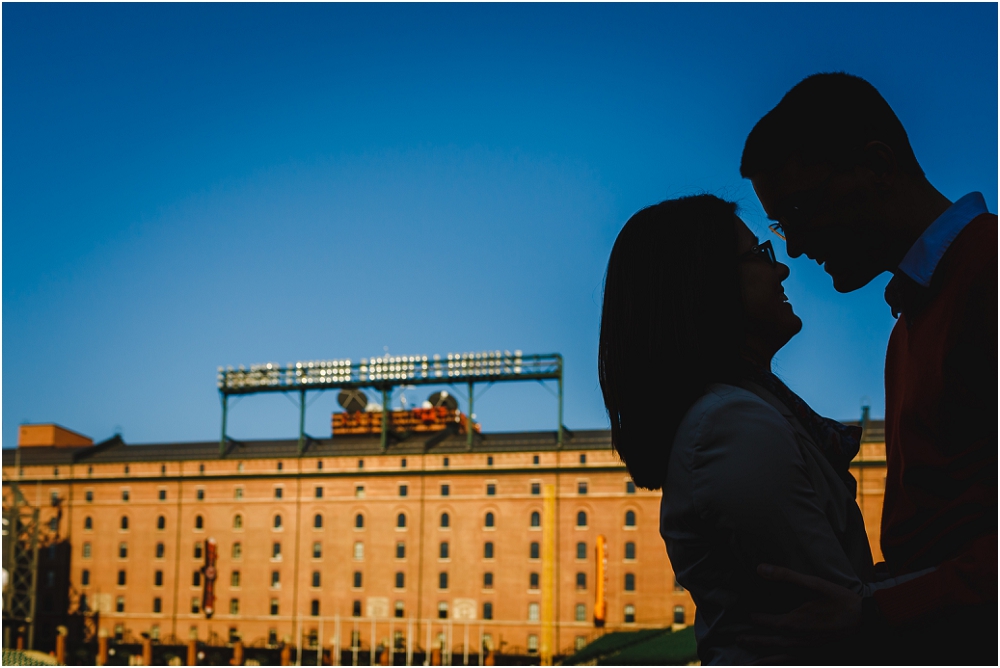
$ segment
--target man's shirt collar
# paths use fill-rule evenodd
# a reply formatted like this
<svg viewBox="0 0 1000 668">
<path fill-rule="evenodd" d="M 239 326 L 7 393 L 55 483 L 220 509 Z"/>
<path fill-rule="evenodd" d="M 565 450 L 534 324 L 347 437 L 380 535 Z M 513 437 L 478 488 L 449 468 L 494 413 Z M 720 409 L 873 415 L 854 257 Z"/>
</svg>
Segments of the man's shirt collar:
<svg viewBox="0 0 1000 668">
<path fill-rule="evenodd" d="M 980 215 L 988 212 L 983 195 L 977 191 L 966 195 L 955 202 L 928 227 L 909 250 L 899 265 L 899 270 L 918 284 L 924 287 L 929 287 L 935 269 L 950 245 L 967 224 Z"/>
</svg>

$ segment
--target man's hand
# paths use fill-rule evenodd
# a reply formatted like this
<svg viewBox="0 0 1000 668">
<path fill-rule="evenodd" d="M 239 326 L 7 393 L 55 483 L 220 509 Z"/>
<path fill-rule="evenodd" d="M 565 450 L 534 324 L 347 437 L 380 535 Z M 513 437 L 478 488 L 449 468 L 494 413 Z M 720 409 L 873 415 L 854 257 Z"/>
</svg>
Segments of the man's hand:
<svg viewBox="0 0 1000 668">
<path fill-rule="evenodd" d="M 775 649 L 803 647 L 824 644 L 844 639 L 856 633 L 860 628 L 862 613 L 861 596 L 850 590 L 817 577 L 805 575 L 788 569 L 761 563 L 756 572 L 763 578 L 770 581 L 789 583 L 817 593 L 817 598 L 802 605 L 789 613 L 776 615 L 757 613 L 751 615 L 751 621 L 758 626 L 762 634 L 742 636 L 741 641 L 746 644 Z"/>
</svg>

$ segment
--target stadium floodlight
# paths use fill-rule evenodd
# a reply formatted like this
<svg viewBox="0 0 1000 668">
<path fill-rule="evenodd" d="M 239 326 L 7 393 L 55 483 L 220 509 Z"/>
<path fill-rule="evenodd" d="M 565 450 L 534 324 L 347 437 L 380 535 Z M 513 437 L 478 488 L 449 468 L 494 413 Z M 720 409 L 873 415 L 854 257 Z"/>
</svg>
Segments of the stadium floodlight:
<svg viewBox="0 0 1000 668">
<path fill-rule="evenodd" d="M 493 351 L 450 353 L 442 355 L 379 356 L 361 359 L 355 363 L 349 358 L 303 361 L 281 365 L 271 362 L 237 367 L 218 367 L 217 384 L 222 400 L 222 434 L 220 442 L 220 455 L 224 455 L 227 443 L 226 427 L 228 396 L 272 392 L 298 392 L 300 409 L 299 453 L 303 450 L 305 439 L 304 428 L 305 392 L 311 390 L 372 388 L 382 393 L 383 407 L 387 407 L 389 395 L 394 388 L 403 385 L 438 385 L 459 382 L 468 384 L 468 414 L 473 415 L 474 383 L 489 383 L 511 381 L 558 381 L 558 418 L 557 441 L 561 448 L 563 437 L 563 360 L 560 354 L 525 354 L 520 350 Z M 383 420 L 382 449 L 387 446 L 388 422 Z M 469 447 L 473 446 L 473 430 L 469 429 Z"/>
</svg>

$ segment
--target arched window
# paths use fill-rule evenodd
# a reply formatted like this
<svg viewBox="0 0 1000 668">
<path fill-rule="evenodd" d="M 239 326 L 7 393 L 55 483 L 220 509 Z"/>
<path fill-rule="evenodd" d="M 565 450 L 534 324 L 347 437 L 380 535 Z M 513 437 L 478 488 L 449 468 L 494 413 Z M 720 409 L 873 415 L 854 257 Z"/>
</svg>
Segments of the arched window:
<svg viewBox="0 0 1000 668">
<path fill-rule="evenodd" d="M 397 528 L 406 528 L 406 515 L 403 513 L 399 513 L 397 516 L 397 522 L 396 524 Z"/>
<path fill-rule="evenodd" d="M 166 526 L 166 521 L 165 516 L 161 515 L 157 517 L 156 526 L 157 530 L 165 530 Z"/>
<path fill-rule="evenodd" d="M 493 606 L 491 602 L 484 602 L 483 607 L 483 618 L 487 620 L 493 620 Z"/>
<path fill-rule="evenodd" d="M 632 573 L 626 573 L 624 580 L 624 591 L 635 591 L 635 575 Z"/>
<path fill-rule="evenodd" d="M 92 530 L 93 528 L 93 522 L 91 517 L 87 515 L 84 519 L 84 525 L 83 525 L 85 530 Z"/>
<path fill-rule="evenodd" d="M 448 528 L 450 525 L 450 518 L 448 513 L 442 513 L 440 519 L 440 527 L 444 528 Z"/>
<path fill-rule="evenodd" d="M 529 556 L 530 559 L 540 559 L 540 547 L 538 542 L 534 541 L 530 543 Z"/>
<path fill-rule="evenodd" d="M 319 529 L 323 528 L 323 518 L 321 514 L 316 514 L 314 517 L 314 528 Z"/>
<path fill-rule="evenodd" d="M 634 542 L 625 542 L 625 560 L 634 560 L 636 552 Z"/>
<path fill-rule="evenodd" d="M 495 518 L 494 513 L 488 511 L 485 515 L 485 527 L 489 528 L 493 528 L 495 525 Z"/>
<path fill-rule="evenodd" d="M 629 604 L 624 607 L 624 623 L 635 623 L 635 609 L 634 605 Z"/>
<path fill-rule="evenodd" d="M 242 515 L 238 514 L 233 517 L 233 529 L 243 529 L 243 519 Z"/>
<path fill-rule="evenodd" d="M 232 558 L 238 559 L 242 557 L 242 546 L 240 542 L 234 542 L 232 546 Z"/>
<path fill-rule="evenodd" d="M 204 521 L 202 515 L 196 515 L 194 525 L 196 530 L 200 530 L 204 528 Z"/>
<path fill-rule="evenodd" d="M 282 516 L 279 514 L 275 514 L 273 521 L 273 529 L 280 529 L 282 526 Z"/>
<path fill-rule="evenodd" d="M 355 518 L 355 524 L 354 522 L 355 528 L 359 529 L 364 528 L 364 516 L 360 513 L 358 513 Z"/>
<path fill-rule="evenodd" d="M 636 519 L 635 512 L 631 510 L 627 510 L 625 514 L 625 526 L 632 527 L 636 526 Z"/>
<path fill-rule="evenodd" d="M 536 511 L 532 511 L 530 518 L 530 527 L 540 527 L 540 514 Z"/>
<path fill-rule="evenodd" d="M 581 510 L 577 514 L 577 518 L 576 525 L 579 527 L 587 527 L 587 516 L 586 512 Z"/>
<path fill-rule="evenodd" d="M 126 516 L 122 516 L 120 522 L 120 526 L 121 530 L 128 530 L 129 528 L 129 518 Z"/>
<path fill-rule="evenodd" d="M 361 542 L 355 542 L 353 548 L 353 559 L 360 560 L 364 558 L 364 544 Z"/>
</svg>

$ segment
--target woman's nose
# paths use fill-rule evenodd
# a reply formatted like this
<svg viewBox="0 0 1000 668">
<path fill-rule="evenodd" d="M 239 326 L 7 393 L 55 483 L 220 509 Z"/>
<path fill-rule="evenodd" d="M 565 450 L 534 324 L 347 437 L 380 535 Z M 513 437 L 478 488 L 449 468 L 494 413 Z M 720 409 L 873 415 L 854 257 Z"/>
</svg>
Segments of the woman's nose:
<svg viewBox="0 0 1000 668">
<path fill-rule="evenodd" d="M 780 282 L 783 281 L 790 275 L 790 271 L 788 266 L 780 262 L 776 262 L 776 268 L 778 272 Z"/>
</svg>

